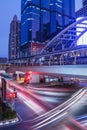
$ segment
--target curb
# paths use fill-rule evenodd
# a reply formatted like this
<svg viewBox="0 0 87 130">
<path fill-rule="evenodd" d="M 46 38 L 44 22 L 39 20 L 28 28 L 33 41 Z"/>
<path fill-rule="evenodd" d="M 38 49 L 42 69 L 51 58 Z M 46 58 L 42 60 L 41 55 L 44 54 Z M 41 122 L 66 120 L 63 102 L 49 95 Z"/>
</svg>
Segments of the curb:
<svg viewBox="0 0 87 130">
<path fill-rule="evenodd" d="M 17 123 L 19 120 L 18 116 L 17 118 L 8 120 L 2 121 L 0 121 L 0 126 L 3 126 L 13 124 Z"/>
</svg>

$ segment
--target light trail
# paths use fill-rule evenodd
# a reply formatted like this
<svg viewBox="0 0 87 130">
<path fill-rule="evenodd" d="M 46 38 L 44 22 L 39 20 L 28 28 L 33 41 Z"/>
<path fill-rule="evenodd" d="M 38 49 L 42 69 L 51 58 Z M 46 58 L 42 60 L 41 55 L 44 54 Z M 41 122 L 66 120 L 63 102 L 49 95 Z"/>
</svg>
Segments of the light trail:
<svg viewBox="0 0 87 130">
<path fill-rule="evenodd" d="M 73 95 L 75 96 L 73 96 L 68 100 L 55 108 L 43 114 L 38 117 L 37 117 L 33 120 L 37 120 L 35 121 L 40 120 L 41 120 L 53 114 L 58 110 L 60 110 L 66 106 L 67 105 L 71 103 L 69 102 L 71 102 L 84 90 L 82 89 L 80 90 Z"/>
<path fill-rule="evenodd" d="M 31 100 L 23 95 L 24 94 L 18 93 L 19 98 L 30 108 L 37 114 L 39 115 L 44 112 L 44 108 L 43 110 L 41 107 Z"/>
<path fill-rule="evenodd" d="M 33 129 L 36 130 L 45 126 L 51 123 L 52 123 L 57 120 L 62 118 L 62 117 L 66 116 L 67 112 L 65 112 L 63 113 L 57 117 L 55 118 L 54 118 L 48 122 L 45 123 L 41 125 L 36 127 L 36 128 Z"/>
<path fill-rule="evenodd" d="M 26 96 L 23 96 L 25 95 L 19 92 L 16 92 L 19 94 L 17 94 L 20 99 L 21 100 L 30 108 L 38 115 L 39 115 L 45 111 L 41 106 L 36 104 L 36 103 Z M 10 88 L 7 89 L 12 92 L 14 91 Z"/>
<path fill-rule="evenodd" d="M 71 100 L 68 105 L 67 105 L 59 111 L 59 109 L 57 112 L 57 109 L 54 115 L 54 111 L 52 114 L 51 112 L 49 116 L 49 112 L 47 117 L 47 114 L 45 119 L 44 117 L 46 113 L 45 113 L 43 117 L 42 115 L 43 121 L 41 118 L 41 121 L 32 127 L 37 130 L 37 129 L 47 125 L 53 122 L 50 121 L 56 120 L 59 116 L 60 118 L 64 112 L 65 112 L 75 103 L 85 94 L 86 90 L 81 89 L 84 90 L 82 92 L 80 91 L 79 95 L 78 95 L 74 98 L 73 96 L 73 101 Z M 77 92 L 77 94 L 78 94 L 78 93 Z"/>
<path fill-rule="evenodd" d="M 53 122 L 60 119 L 62 117 L 66 115 L 68 113 L 66 111 L 75 103 L 79 100 L 80 100 L 81 97 L 84 96 L 84 95 L 87 91 L 86 89 L 83 89 L 79 90 L 76 94 L 75 92 L 74 96 L 72 96 L 69 100 L 62 104 L 58 107 L 52 110 L 51 113 L 49 110 L 49 113 L 46 113 L 42 115 L 37 118 L 39 121 L 39 123 L 38 123 L 32 127 L 36 129 L 37 129 L 42 127 L 48 125 Z M 32 108 L 34 107 L 34 104 L 31 104 L 31 101 L 29 105 L 29 102 L 26 101 L 30 100 L 25 98 L 25 96 L 24 98 L 22 94 L 20 97 L 20 93 L 19 96 L 20 98 L 21 96 L 22 101 L 23 99 L 26 105 L 27 103 L 29 107 Z M 22 88 L 20 90 L 25 92 L 28 91 Z M 37 112 L 40 114 L 41 114 L 42 111 Z M 17 84 L 17 88 L 19 89 L 20 88 Z M 15 85 L 13 82 L 12 84 L 15 86 Z M 32 93 L 28 92 L 26 92 L 30 94 Z M 33 108 L 34 112 L 36 109 L 34 110 Z"/>
</svg>

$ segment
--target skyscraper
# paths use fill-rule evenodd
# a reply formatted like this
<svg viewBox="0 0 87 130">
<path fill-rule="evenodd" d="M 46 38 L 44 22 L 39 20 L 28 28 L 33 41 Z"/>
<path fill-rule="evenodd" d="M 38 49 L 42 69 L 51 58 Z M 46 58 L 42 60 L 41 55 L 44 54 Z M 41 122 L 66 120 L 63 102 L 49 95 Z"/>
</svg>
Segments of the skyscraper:
<svg viewBox="0 0 87 130">
<path fill-rule="evenodd" d="M 17 17 L 18 16 L 14 15 L 12 22 L 11 20 L 10 28 L 9 39 L 8 50 L 9 48 L 8 53 L 9 62 L 12 63 L 12 61 L 18 58 L 19 58 L 19 52 L 20 38 L 20 22 Z"/>
<path fill-rule="evenodd" d="M 80 8 L 80 9 L 76 11 L 76 18 L 81 17 L 87 16 L 87 0 L 82 0 L 82 8 Z"/>
<path fill-rule="evenodd" d="M 21 53 L 22 57 L 27 57 L 31 56 L 32 52 L 31 49 L 33 41 L 34 42 L 43 44 L 44 43 L 45 43 L 51 39 L 64 28 L 70 24 L 75 21 L 75 1 L 73 0 L 21 0 Z"/>
</svg>

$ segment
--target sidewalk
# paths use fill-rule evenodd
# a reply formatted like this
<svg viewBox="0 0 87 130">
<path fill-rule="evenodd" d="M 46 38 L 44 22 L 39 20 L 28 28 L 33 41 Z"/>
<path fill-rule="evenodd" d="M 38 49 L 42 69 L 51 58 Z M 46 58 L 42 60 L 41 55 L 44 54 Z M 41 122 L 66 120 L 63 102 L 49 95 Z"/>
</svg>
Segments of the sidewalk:
<svg viewBox="0 0 87 130">
<path fill-rule="evenodd" d="M 19 117 L 15 117 L 17 118 L 6 120 L 0 121 L 0 128 L 2 126 L 11 125 L 16 123 L 20 121 Z"/>
<path fill-rule="evenodd" d="M 6 120 L 0 121 L 0 127 L 2 127 L 8 125 L 12 125 L 17 123 L 21 121 L 20 117 L 19 117 L 17 113 L 17 117 L 13 119 Z"/>
</svg>

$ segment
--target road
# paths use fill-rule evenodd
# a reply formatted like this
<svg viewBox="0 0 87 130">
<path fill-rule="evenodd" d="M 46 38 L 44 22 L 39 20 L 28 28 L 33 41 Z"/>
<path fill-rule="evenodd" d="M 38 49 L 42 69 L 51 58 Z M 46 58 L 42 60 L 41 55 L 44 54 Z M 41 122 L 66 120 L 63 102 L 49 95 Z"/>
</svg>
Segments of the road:
<svg viewBox="0 0 87 130">
<path fill-rule="evenodd" d="M 64 130 L 68 130 L 69 128 L 72 130 L 73 130 L 73 126 L 76 130 L 78 126 L 74 123 L 71 121 L 69 124 L 68 122 L 62 125 L 59 122 L 65 123 L 63 121 L 63 119 L 70 114 L 67 113 L 69 113 L 73 114 L 75 112 L 73 108 L 77 108 L 77 106 L 81 106 L 81 104 L 80 103 L 83 103 L 83 100 L 81 101 L 77 104 L 75 104 L 75 99 L 77 103 L 77 99 L 76 95 L 78 96 L 78 100 L 80 96 L 81 98 L 83 93 L 84 96 L 83 89 L 81 93 L 77 93 L 77 94 L 72 96 L 73 92 L 73 90 L 71 90 L 63 88 L 62 89 L 50 88 L 37 87 L 37 88 L 34 86 L 21 86 L 17 84 L 18 85 L 15 85 L 16 90 L 18 94 L 18 97 L 15 102 L 15 108 L 20 117 L 20 122 L 16 124 L 9 126 L 1 127 L 0 130 L 35 130 L 38 128 L 38 130 L 46 130 L 46 128 L 45 127 L 41 127 L 40 124 L 46 123 L 47 124 L 48 122 L 47 129 L 50 128 L 50 130 L 63 130 L 64 127 Z M 52 122 L 58 121 L 57 128 L 57 129 L 56 128 L 54 124 L 51 124 L 49 127 L 49 120 L 55 120 Z M 12 82 L 10 86 L 8 87 L 9 91 L 14 88 L 14 83 L 15 82 L 11 81 Z M 77 119 L 77 113 L 75 113 L 74 117 Z M 68 103 L 67 100 L 68 99 L 71 98 L 71 101 L 70 99 Z M 71 110 L 67 111 L 69 107 L 71 108 L 69 109 Z M 64 104 L 65 105 L 60 105 L 60 104 Z M 83 115 L 85 112 L 84 110 Z M 67 101 L 66 102 L 66 103 L 63 102 Z M 74 103 L 75 105 L 75 106 L 73 105 Z M 73 99 L 74 97 L 74 101 Z M 72 104 L 72 108 L 71 106 Z M 38 127 L 36 127 L 37 125 Z M 35 127 L 32 127 L 33 126 Z"/>
<path fill-rule="evenodd" d="M 20 122 L 18 124 L 10 126 L 2 127 L 1 126 L 0 130 L 29 130 L 33 129 L 31 127 L 33 122 L 33 118 L 34 120 L 36 116 L 37 117 L 42 114 L 50 110 L 56 106 L 57 106 L 64 102 L 65 101 L 71 96 L 72 92 L 71 90 L 61 89 L 45 88 L 35 88 L 35 86 L 32 88 L 28 86 L 25 86 L 25 90 L 26 89 L 28 93 L 25 93 L 23 90 L 23 86 L 22 86 L 19 91 L 18 85 L 16 88 L 18 94 L 18 98 L 15 101 L 15 108 L 20 118 Z M 14 85 L 12 83 L 10 87 L 8 87 L 9 91 L 13 89 Z M 37 109 L 34 107 L 38 107 Z M 38 111 L 35 110 L 39 109 L 38 110 Z M 40 108 L 40 112 L 39 110 Z"/>
</svg>

